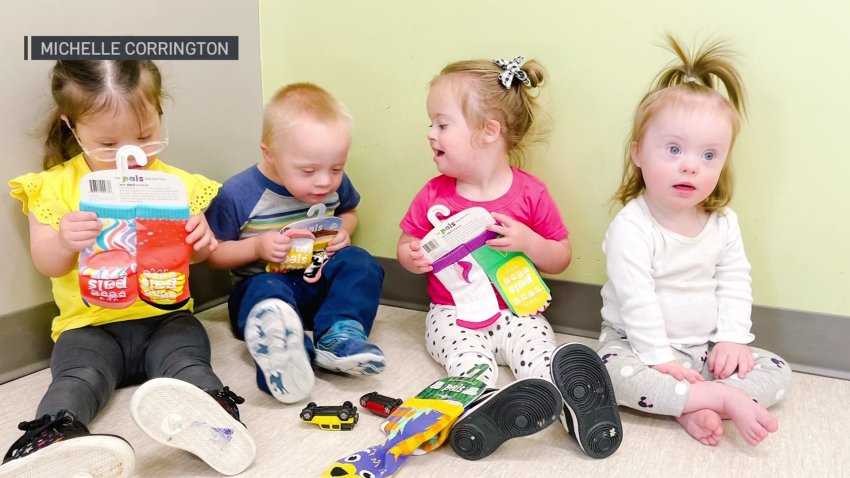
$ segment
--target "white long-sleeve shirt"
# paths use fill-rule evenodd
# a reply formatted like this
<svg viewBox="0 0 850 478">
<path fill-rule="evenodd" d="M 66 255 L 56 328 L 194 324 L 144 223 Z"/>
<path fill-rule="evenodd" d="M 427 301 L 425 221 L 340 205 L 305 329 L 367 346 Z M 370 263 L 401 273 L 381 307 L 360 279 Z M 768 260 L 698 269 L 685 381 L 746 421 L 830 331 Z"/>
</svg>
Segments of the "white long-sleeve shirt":
<svg viewBox="0 0 850 478">
<path fill-rule="evenodd" d="M 617 215 L 608 228 L 603 246 L 607 259 L 608 282 L 602 288 L 603 307 L 602 316 L 607 325 L 624 332 L 632 347 L 644 363 L 652 365 L 668 362 L 674 359 L 671 347 L 719 342 L 750 343 L 755 337 L 750 333 L 752 300 L 750 266 L 745 254 L 736 214 L 728 208 L 711 214 L 705 228 L 695 237 L 683 236 L 662 227 L 653 218 L 642 195 L 627 204 Z"/>
</svg>

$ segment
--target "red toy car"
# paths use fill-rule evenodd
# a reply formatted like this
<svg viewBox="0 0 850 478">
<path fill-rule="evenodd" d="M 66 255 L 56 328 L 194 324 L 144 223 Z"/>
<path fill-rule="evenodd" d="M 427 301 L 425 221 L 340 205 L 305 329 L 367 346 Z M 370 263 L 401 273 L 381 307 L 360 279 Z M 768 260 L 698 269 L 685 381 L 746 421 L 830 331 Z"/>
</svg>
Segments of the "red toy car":
<svg viewBox="0 0 850 478">
<path fill-rule="evenodd" d="M 360 405 L 366 409 L 380 416 L 385 417 L 389 416 L 396 408 L 402 404 L 402 400 L 397 398 L 393 398 L 382 395 L 377 392 L 371 392 L 364 395 L 360 398 Z"/>
</svg>

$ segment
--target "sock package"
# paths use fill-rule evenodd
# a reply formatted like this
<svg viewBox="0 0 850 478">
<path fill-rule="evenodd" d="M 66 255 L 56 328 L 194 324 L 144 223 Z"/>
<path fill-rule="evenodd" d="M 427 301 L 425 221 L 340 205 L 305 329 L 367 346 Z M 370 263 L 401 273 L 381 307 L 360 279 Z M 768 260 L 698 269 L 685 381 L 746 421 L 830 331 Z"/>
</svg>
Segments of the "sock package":
<svg viewBox="0 0 850 478">
<path fill-rule="evenodd" d="M 139 299 L 162 309 L 169 310 L 181 308 L 190 298 L 188 280 L 191 246 L 185 241 L 188 234 L 185 227 L 190 215 L 185 185 L 178 177 L 157 171 L 128 170 L 126 166 L 127 156 L 146 158 L 142 150 L 135 146 L 125 146 L 118 150 L 118 169 L 92 172 L 84 176 L 80 185 L 81 196 L 80 210 L 95 212 L 103 227 L 94 244 L 80 253 L 78 271 L 81 296 L 85 303 L 106 308 L 126 308 Z"/>
<path fill-rule="evenodd" d="M 551 300 L 550 291 L 531 262 L 522 252 L 508 252 L 496 251 L 485 244 L 488 240 L 498 237 L 497 233 L 487 230 L 488 226 L 497 223 L 485 209 L 478 207 L 469 208 L 443 220 L 437 219 L 437 214 L 447 215 L 449 210 L 440 204 L 429 209 L 428 214 L 429 221 L 436 227 L 420 241 L 426 256 L 432 263 L 434 273 L 452 295 L 457 309 L 457 324 L 469 328 L 480 328 L 488 326 L 498 319 L 500 311 L 492 283 L 513 313 L 522 316 L 537 314 L 545 310 Z"/>
</svg>

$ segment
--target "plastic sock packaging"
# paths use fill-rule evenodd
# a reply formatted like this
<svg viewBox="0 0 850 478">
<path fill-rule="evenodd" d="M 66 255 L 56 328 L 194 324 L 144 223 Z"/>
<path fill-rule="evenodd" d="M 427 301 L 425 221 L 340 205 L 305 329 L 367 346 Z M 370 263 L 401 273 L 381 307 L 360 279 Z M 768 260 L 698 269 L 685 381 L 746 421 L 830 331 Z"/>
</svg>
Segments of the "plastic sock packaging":
<svg viewBox="0 0 850 478">
<path fill-rule="evenodd" d="M 133 207 L 81 204 L 81 210 L 95 212 L 102 223 L 102 229 L 94 244 L 81 252 L 78 264 L 78 274 L 82 300 L 87 304 L 108 308 L 123 308 L 132 304 L 137 297 L 136 262 L 136 228 L 134 218 L 135 212 Z"/>
<path fill-rule="evenodd" d="M 457 323 L 468 328 L 479 328 L 488 326 L 499 317 L 499 306 L 490 284 L 494 284 L 512 312 L 518 315 L 531 315 L 542 312 L 551 300 L 549 291 L 533 264 L 523 253 L 495 251 L 485 244 L 488 240 L 498 237 L 497 233 L 487 230 L 487 226 L 497 223 L 487 211 L 479 207 L 469 208 L 441 221 L 436 216 L 448 214 L 448 209 L 438 204 L 428 210 L 429 221 L 436 227 L 420 241 L 426 256 L 432 263 L 434 273 L 451 293 L 457 308 Z"/>
<path fill-rule="evenodd" d="M 382 429 L 387 435 L 386 442 L 349 455 L 337 461 L 321 474 L 323 478 L 347 476 L 353 477 L 372 476 L 378 478 L 391 478 L 411 455 L 422 455 L 434 450 L 443 444 L 448 437 L 453 423 L 460 417 L 466 407 L 482 394 L 485 389 L 484 383 L 474 378 L 487 369 L 487 365 L 479 365 L 470 371 L 471 377 L 446 377 L 430 385 L 415 397 L 406 400 L 394 410 L 382 425 Z"/>
<path fill-rule="evenodd" d="M 115 156 L 118 169 L 96 171 L 83 176 L 80 185 L 80 210 L 95 212 L 103 227 L 94 245 L 81 252 L 78 269 L 82 300 L 87 304 L 110 308 L 124 308 L 130 306 L 139 298 L 157 307 L 167 310 L 180 308 L 189 300 L 188 277 L 191 246 L 186 243 L 187 234 L 185 227 L 189 211 L 185 184 L 178 177 L 157 171 L 131 170 L 127 168 L 127 157 L 133 156 L 138 164 L 145 166 L 147 158 L 138 146 L 127 145 L 120 148 Z"/>
<path fill-rule="evenodd" d="M 512 312 L 519 316 L 535 315 L 544 311 L 551 301 L 551 293 L 531 261 L 523 253 L 497 251 L 485 245 L 473 251 L 472 256 L 483 269 L 490 280 L 497 288 Z"/>
<path fill-rule="evenodd" d="M 189 217 L 189 208 L 161 208 L 140 206 L 136 208 L 137 252 L 137 269 L 139 298 L 148 303 L 162 309 L 175 310 L 183 306 L 190 298 L 188 278 L 192 246 L 185 241 L 188 234 L 185 228 Z"/>
<path fill-rule="evenodd" d="M 333 256 L 325 251 L 328 244 L 342 227 L 342 220 L 336 217 L 326 217 L 326 205 L 319 203 L 310 207 L 307 212 L 307 219 L 294 222 L 281 229 L 280 233 L 288 235 L 291 239 L 291 249 L 283 263 L 268 263 L 265 271 L 272 272 L 285 273 L 295 270 L 304 270 L 303 279 L 309 283 L 317 282 L 321 276 L 321 268 Z"/>
</svg>

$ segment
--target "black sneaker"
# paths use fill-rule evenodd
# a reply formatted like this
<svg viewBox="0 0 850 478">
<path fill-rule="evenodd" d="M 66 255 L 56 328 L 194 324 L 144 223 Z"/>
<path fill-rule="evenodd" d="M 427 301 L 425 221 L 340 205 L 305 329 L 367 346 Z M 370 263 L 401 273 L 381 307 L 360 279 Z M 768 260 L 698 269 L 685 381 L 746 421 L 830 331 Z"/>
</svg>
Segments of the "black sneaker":
<svg viewBox="0 0 850 478">
<path fill-rule="evenodd" d="M 130 444 L 120 437 L 112 435 L 93 434 L 69 412 L 62 410 L 55 416 L 45 415 L 39 419 L 20 423 L 18 428 L 26 433 L 14 443 L 3 458 L 3 464 L 0 468 L 0 477 L 90 476 L 118 478 L 131 476 L 135 463 L 134 451 Z"/>
<path fill-rule="evenodd" d="M 584 453 L 593 458 L 605 458 L 617 450 L 622 440 L 622 426 L 612 384 L 606 368 L 597 353 L 591 348 L 579 343 L 568 343 L 560 346 L 553 351 L 551 362 L 552 381 L 560 391 L 564 404 L 561 420 L 567 430 L 575 437 Z"/>
<path fill-rule="evenodd" d="M 481 399 L 465 412 L 452 428 L 449 439 L 452 449 L 461 457 L 468 460 L 478 460 L 491 454 L 504 442 L 513 438 L 531 435 L 545 428 L 556 420 L 562 408 L 562 400 L 556 387 L 548 381 L 538 378 L 527 378 L 513 382 L 504 388 Z"/>
</svg>

